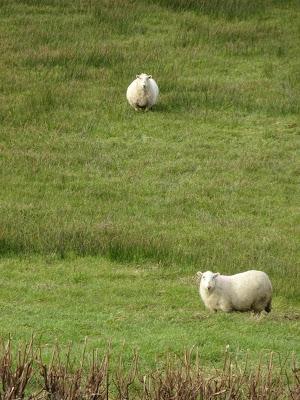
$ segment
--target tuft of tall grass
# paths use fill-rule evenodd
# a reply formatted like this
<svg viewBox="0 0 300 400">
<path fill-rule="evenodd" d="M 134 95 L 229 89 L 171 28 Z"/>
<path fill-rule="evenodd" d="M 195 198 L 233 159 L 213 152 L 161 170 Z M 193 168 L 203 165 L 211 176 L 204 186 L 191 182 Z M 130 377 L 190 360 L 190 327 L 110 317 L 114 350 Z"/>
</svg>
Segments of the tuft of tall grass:
<svg viewBox="0 0 300 400">
<path fill-rule="evenodd" d="M 266 1 L 262 0 L 255 0 L 251 1 L 243 0 L 155 0 L 160 6 L 169 7 L 177 11 L 185 11 L 185 10 L 203 13 L 215 17 L 221 17 L 229 19 L 237 18 L 242 19 L 262 14 L 266 11 Z"/>
</svg>

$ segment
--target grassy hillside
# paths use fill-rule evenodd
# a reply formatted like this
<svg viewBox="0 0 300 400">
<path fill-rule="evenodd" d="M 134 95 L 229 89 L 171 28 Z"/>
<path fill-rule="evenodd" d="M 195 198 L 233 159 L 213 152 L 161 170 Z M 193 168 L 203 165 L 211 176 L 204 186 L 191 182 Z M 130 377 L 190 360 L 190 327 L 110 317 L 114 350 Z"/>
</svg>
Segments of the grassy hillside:
<svg viewBox="0 0 300 400">
<path fill-rule="evenodd" d="M 237 355 L 239 362 L 244 362 L 247 353 L 251 362 L 258 359 L 261 354 L 265 362 L 271 351 L 275 352 L 275 365 L 278 365 L 278 353 L 283 361 L 293 353 L 300 355 L 299 302 L 294 305 L 287 299 L 276 295 L 273 305 L 274 309 L 269 316 L 257 317 L 249 313 L 209 314 L 200 303 L 196 283 L 189 273 L 175 266 L 165 267 L 152 263 L 134 264 L 121 264 L 94 257 L 59 260 L 52 257 L 41 259 L 37 257 L 22 259 L 13 258 L 3 259 L 0 267 L 1 277 L 1 318 L 0 337 L 7 338 L 10 332 L 15 344 L 31 337 L 35 333 L 35 342 L 44 345 L 46 355 L 52 352 L 53 344 L 57 338 L 62 348 L 72 341 L 74 354 L 80 357 L 86 336 L 88 349 L 97 347 L 105 350 L 110 341 L 115 358 L 122 351 L 125 357 L 131 358 L 132 349 L 137 349 L 140 353 L 144 364 L 154 365 L 156 358 L 161 359 L 169 352 L 182 354 L 183 350 L 198 346 L 202 362 L 211 366 L 222 364 L 225 348 L 229 345 L 229 351 Z"/>
<path fill-rule="evenodd" d="M 299 236 L 300 6 L 299 1 L 261 0 L 140 1 L 135 0 L 1 0 L 0 5 L 0 159 L 1 167 L 0 220 L 1 282 L 2 336 L 12 332 L 19 338 L 36 331 L 44 335 L 46 342 L 56 337 L 65 342 L 91 335 L 96 346 L 112 335 L 118 344 L 123 339 L 151 354 L 196 344 L 203 345 L 206 359 L 215 360 L 227 343 L 254 351 L 273 350 L 287 352 L 298 350 L 300 297 Z M 262 269 L 269 273 L 274 286 L 274 312 L 269 318 L 257 321 L 248 315 L 208 315 L 200 303 L 192 277 L 197 270 L 217 270 L 223 273 L 232 273 L 251 268 Z M 139 72 L 151 73 L 161 89 L 160 102 L 150 113 L 135 113 L 127 104 L 125 94 L 127 87 Z M 75 306 L 83 298 L 86 306 Z M 97 292 L 105 289 L 104 300 Z"/>
</svg>

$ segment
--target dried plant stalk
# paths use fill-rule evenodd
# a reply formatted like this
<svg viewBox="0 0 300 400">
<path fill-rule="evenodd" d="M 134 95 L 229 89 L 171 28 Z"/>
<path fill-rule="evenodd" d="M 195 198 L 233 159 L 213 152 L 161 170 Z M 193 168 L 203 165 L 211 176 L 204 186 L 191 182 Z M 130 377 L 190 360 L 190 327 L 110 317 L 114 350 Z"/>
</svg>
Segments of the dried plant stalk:
<svg viewBox="0 0 300 400">
<path fill-rule="evenodd" d="M 80 362 L 72 362 L 71 346 L 63 353 L 58 344 L 54 346 L 51 359 L 49 363 L 43 362 L 42 351 L 38 346 L 34 352 L 32 339 L 27 345 L 20 346 L 17 352 L 13 352 L 11 340 L 0 346 L 0 400 L 143 400 L 287 400 L 300 400 L 300 369 L 294 356 L 291 369 L 287 372 L 286 361 L 283 366 L 279 357 L 280 369 L 274 363 L 275 354 L 271 353 L 268 362 L 263 362 L 261 357 L 257 366 L 251 369 L 248 364 L 248 355 L 243 369 L 227 349 L 224 356 L 223 368 L 208 373 L 200 364 L 198 351 L 191 350 L 185 351 L 182 357 L 173 356 L 169 355 L 164 365 L 145 374 L 140 369 L 138 352 L 134 352 L 131 361 L 126 366 L 121 353 L 117 366 L 110 373 L 110 360 L 112 356 L 110 349 L 100 358 L 95 349 L 89 358 L 86 354 L 85 344 Z M 31 383 L 35 375 L 35 381 L 41 378 L 34 388 Z"/>
</svg>

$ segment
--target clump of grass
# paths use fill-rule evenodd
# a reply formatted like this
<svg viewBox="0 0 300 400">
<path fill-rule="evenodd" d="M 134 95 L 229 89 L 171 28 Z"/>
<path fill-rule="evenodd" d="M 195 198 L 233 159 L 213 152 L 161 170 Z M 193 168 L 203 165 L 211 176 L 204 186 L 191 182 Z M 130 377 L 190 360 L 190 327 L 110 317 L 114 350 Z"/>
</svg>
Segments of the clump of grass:
<svg viewBox="0 0 300 400">
<path fill-rule="evenodd" d="M 83 12 L 87 10 L 92 16 L 94 24 L 101 26 L 104 31 L 109 31 L 114 34 L 125 35 L 130 33 L 141 34 L 146 33 L 146 28 L 140 22 L 139 17 L 140 13 L 138 2 L 135 0 L 124 2 L 120 0 L 104 1 L 99 2 L 94 0 L 89 2 L 88 6 L 83 8 Z"/>
<path fill-rule="evenodd" d="M 266 2 L 262 0 L 256 0 L 250 2 L 246 0 L 158 0 L 157 2 L 162 6 L 170 7 L 175 10 L 185 10 L 203 13 L 211 16 L 218 17 L 222 17 L 230 19 L 237 18 L 248 18 L 252 16 L 264 13 L 266 8 Z"/>
<path fill-rule="evenodd" d="M 71 345 L 64 356 L 57 343 L 54 348 L 50 362 L 43 361 L 42 349 L 38 347 L 33 351 L 32 341 L 18 352 L 17 358 L 13 353 L 10 339 L 3 348 L 0 357 L 1 398 L 9 400 L 22 399 L 27 395 L 31 399 L 53 399 L 77 400 L 85 399 L 100 400 L 111 399 L 122 400 L 126 399 L 161 400 L 194 400 L 198 399 L 207 400 L 215 398 L 240 400 L 245 399 L 256 399 L 281 400 L 289 398 L 293 400 L 299 399 L 300 387 L 300 378 L 299 369 L 294 358 L 291 370 L 287 370 L 281 363 L 279 370 L 274 363 L 274 353 L 270 354 L 267 362 L 260 361 L 256 367 L 249 367 L 246 359 L 244 366 L 239 365 L 234 357 L 226 350 L 222 369 L 212 371 L 204 370 L 200 363 L 198 352 L 185 351 L 181 357 L 169 355 L 164 363 L 159 365 L 153 370 L 145 373 L 142 369 L 139 362 L 139 355 L 135 351 L 130 362 L 125 364 L 120 353 L 117 363 L 110 363 L 112 353 L 110 347 L 101 358 L 96 351 L 92 351 L 92 356 L 88 357 L 85 346 L 80 362 L 75 362 L 72 358 Z M 41 379 L 36 381 L 35 386 L 29 384 L 34 374 L 39 375 Z"/>
</svg>

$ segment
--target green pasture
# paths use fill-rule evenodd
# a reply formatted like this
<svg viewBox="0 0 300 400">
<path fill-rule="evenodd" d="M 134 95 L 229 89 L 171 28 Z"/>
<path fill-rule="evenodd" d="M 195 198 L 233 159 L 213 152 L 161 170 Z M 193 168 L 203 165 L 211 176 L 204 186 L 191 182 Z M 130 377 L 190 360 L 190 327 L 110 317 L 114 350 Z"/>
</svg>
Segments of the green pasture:
<svg viewBox="0 0 300 400">
<path fill-rule="evenodd" d="M 196 283 L 191 270 L 185 271 L 176 265 L 165 267 L 156 263 L 130 264 L 112 262 L 99 257 L 79 257 L 62 260 L 50 257 L 6 258 L 1 262 L 1 321 L 0 334 L 2 338 L 7 339 L 10 333 L 14 345 L 25 340 L 29 341 L 33 333 L 35 345 L 41 344 L 46 358 L 52 353 L 53 345 L 58 342 L 63 352 L 72 344 L 72 355 L 80 359 L 86 340 L 87 344 L 87 354 L 97 347 L 104 353 L 110 346 L 114 360 L 121 353 L 129 361 L 134 350 L 139 352 L 143 366 L 153 367 L 158 360 L 163 361 L 168 353 L 174 353 L 181 356 L 185 349 L 198 349 L 201 362 L 211 367 L 215 365 L 219 367 L 223 362 L 226 347 L 229 346 L 229 351 L 236 355 L 239 362 L 244 362 L 246 355 L 252 362 L 264 354 L 264 363 L 271 352 L 275 352 L 275 366 L 279 362 L 278 353 L 282 360 L 300 352 L 299 303 L 290 303 L 277 294 L 274 300 L 274 310 L 270 315 L 257 317 L 250 313 L 222 314 L 208 314 L 200 303 Z"/>
<path fill-rule="evenodd" d="M 157 356 L 198 346 L 206 363 L 218 363 L 226 345 L 243 357 L 249 350 L 257 360 L 259 354 L 274 351 L 283 354 L 300 353 L 299 178 L 300 88 L 300 2 L 290 0 L 154 0 L 0 0 L 0 157 L 1 179 L 0 204 L 0 293 L 1 337 L 27 340 L 33 332 L 43 345 L 52 345 L 56 339 L 64 346 L 72 341 L 77 351 L 88 336 L 88 346 L 104 348 L 109 340 L 116 350 L 138 348 L 150 365 Z M 268 273 L 274 287 L 273 312 L 258 319 L 250 314 L 209 314 L 200 301 L 194 276 L 198 270 L 211 270 L 230 275 L 248 269 L 261 269 Z M 160 89 L 160 102 L 149 112 L 135 112 L 127 103 L 125 96 L 127 87 L 140 72 L 152 74 Z"/>
</svg>

